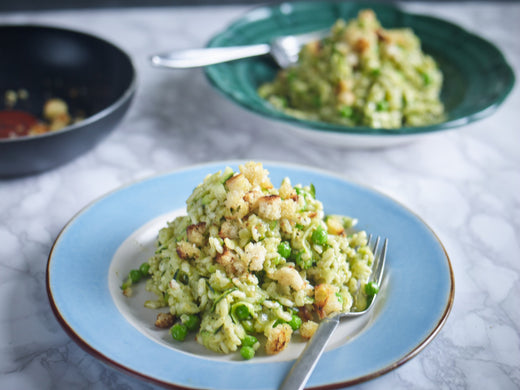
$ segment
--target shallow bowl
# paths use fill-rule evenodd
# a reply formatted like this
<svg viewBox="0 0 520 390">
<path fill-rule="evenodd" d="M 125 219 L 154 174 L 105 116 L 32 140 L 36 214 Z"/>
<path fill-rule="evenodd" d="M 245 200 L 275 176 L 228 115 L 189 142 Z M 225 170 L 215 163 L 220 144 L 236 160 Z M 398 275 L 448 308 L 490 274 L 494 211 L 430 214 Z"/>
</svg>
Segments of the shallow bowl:
<svg viewBox="0 0 520 390">
<path fill-rule="evenodd" d="M 490 42 L 450 22 L 433 17 L 409 13 L 391 4 L 356 2 L 288 2 L 280 4 L 260 7 L 248 12 L 210 40 L 208 47 L 243 45 L 268 42 L 278 36 L 302 33 L 331 27 L 338 18 L 349 20 L 356 17 L 361 9 L 372 8 L 384 28 L 410 27 L 421 40 L 423 50 L 434 57 L 443 73 L 444 79 L 441 97 L 446 113 L 446 120 L 438 124 L 421 127 L 405 127 L 398 129 L 376 129 L 365 127 L 348 127 L 340 125 L 294 118 L 279 111 L 257 94 L 257 89 L 262 83 L 273 80 L 278 69 L 274 61 L 268 56 L 254 58 L 216 65 L 206 68 L 206 75 L 211 84 L 229 100 L 265 118 L 287 126 L 282 126 L 316 142 L 344 146 L 379 147 L 406 142 L 430 134 L 457 128 L 490 115 L 507 97 L 514 85 L 515 77 L 511 67 L 501 52 Z"/>
</svg>

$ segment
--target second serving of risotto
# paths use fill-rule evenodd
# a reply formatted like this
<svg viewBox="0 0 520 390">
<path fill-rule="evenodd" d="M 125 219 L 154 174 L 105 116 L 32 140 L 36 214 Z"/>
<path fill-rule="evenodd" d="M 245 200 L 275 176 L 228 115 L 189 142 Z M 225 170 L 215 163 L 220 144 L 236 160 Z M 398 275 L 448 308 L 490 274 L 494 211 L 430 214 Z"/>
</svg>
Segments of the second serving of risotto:
<svg viewBox="0 0 520 390">
<path fill-rule="evenodd" d="M 390 129 L 430 125 L 442 121 L 444 109 L 439 97 L 442 85 L 442 74 L 433 58 L 423 52 L 420 40 L 410 28 L 383 29 L 373 10 L 362 10 L 356 18 L 347 22 L 341 19 L 334 24 L 328 37 L 306 44 L 300 52 L 298 62 L 295 66 L 279 71 L 274 81 L 259 86 L 258 93 L 276 108 L 289 115 L 302 119 L 329 122 L 347 126 L 361 126 Z"/>
<path fill-rule="evenodd" d="M 314 185 L 292 185 L 289 178 L 285 178 L 277 189 L 272 184 L 267 171 L 261 163 L 249 162 L 240 166 L 238 173 L 229 168 L 207 176 L 187 200 L 187 215 L 176 218 L 159 231 L 155 254 L 138 269 L 132 271 L 122 287 L 124 295 L 131 295 L 132 284 L 147 276 L 146 289 L 156 294 L 157 298 L 146 302 L 145 306 L 153 309 L 168 308 L 157 316 L 156 327 L 169 328 L 174 340 L 182 341 L 193 332 L 197 341 L 210 350 L 221 353 L 229 353 L 239 350 L 244 359 L 252 358 L 260 347 L 268 354 L 274 354 L 284 350 L 296 332 L 306 340 L 312 336 L 320 320 L 335 313 L 364 310 L 375 288 L 369 282 L 373 257 L 364 231 L 354 231 L 355 220 L 347 216 L 325 215 L 322 203 L 317 199 Z"/>
</svg>

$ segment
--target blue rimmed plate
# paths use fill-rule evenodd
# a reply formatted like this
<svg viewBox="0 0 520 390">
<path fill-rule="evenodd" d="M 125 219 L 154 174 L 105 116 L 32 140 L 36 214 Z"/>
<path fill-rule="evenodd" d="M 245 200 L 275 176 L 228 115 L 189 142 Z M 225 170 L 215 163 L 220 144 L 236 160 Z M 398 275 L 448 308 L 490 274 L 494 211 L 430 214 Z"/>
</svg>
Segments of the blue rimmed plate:
<svg viewBox="0 0 520 390">
<path fill-rule="evenodd" d="M 391 4 L 348 1 L 340 2 L 328 1 L 288 2 L 256 8 L 242 16 L 210 40 L 208 47 L 219 47 L 265 43 L 276 37 L 330 28 L 339 17 L 348 20 L 356 17 L 359 10 L 369 8 L 374 10 L 383 27 L 388 28 L 409 27 L 421 40 L 423 50 L 434 57 L 445 77 L 441 97 L 446 113 L 446 121 L 435 125 L 418 127 L 405 127 L 398 129 L 375 129 L 367 127 L 353 127 L 294 118 L 276 109 L 257 94 L 258 87 L 265 82 L 273 80 L 278 69 L 273 61 L 267 56 L 231 62 L 208 67 L 205 71 L 209 82 L 229 100 L 291 131 L 316 143 L 350 147 L 378 147 L 404 143 L 432 134 L 466 125 L 492 114 L 508 96 L 516 81 L 513 70 L 500 50 L 492 43 L 450 22 L 434 17 L 409 13 Z"/>
<path fill-rule="evenodd" d="M 206 175 L 230 166 L 236 170 L 240 161 L 231 161 L 201 165 L 139 181 L 108 194 L 83 209 L 66 225 L 56 240 L 49 257 L 47 269 L 47 288 L 50 302 L 57 319 L 73 340 L 87 351 L 107 364 L 150 381 L 175 388 L 234 389 L 272 389 L 278 387 L 305 344 L 296 338 L 289 349 L 275 356 L 260 356 L 249 361 L 242 361 L 235 355 L 218 355 L 202 349 L 192 338 L 184 343 L 176 343 L 163 331 L 153 327 L 154 311 L 142 307 L 148 293 L 141 287 L 132 298 L 124 298 L 119 287 L 130 269 L 144 261 L 153 252 L 156 235 L 165 222 L 184 210 L 186 199 Z M 351 215 L 359 220 L 358 227 L 376 235 L 388 237 L 390 244 L 381 298 L 369 316 L 356 322 L 344 321 L 307 384 L 311 387 L 342 387 L 372 379 L 400 366 L 421 351 L 437 335 L 448 316 L 454 299 L 454 280 L 450 262 L 444 248 L 430 228 L 417 216 L 385 195 L 326 172 L 301 166 L 265 162 L 274 186 L 278 186 L 284 177 L 289 176 L 293 184 L 315 184 L 318 199 L 323 202 L 326 213 Z"/>
</svg>

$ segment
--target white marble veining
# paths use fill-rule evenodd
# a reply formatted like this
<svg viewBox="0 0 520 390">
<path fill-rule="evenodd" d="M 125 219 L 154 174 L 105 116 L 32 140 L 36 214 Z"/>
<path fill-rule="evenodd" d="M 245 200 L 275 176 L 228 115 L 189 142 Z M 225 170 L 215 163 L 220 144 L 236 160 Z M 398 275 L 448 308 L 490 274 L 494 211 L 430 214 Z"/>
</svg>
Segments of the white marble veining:
<svg viewBox="0 0 520 390">
<path fill-rule="evenodd" d="M 119 45 L 132 55 L 139 74 L 138 94 L 126 118 L 105 141 L 89 153 L 62 167 L 36 176 L 0 181 L 0 389 L 150 389 L 151 385 L 107 367 L 79 348 L 64 332 L 52 314 L 45 291 L 46 260 L 53 243 L 60 230 L 74 214 L 101 195 L 137 178 L 202 162 L 237 158 L 286 161 L 320 167 L 342 174 L 348 179 L 373 186 L 406 205 L 430 225 L 443 243 L 451 259 L 455 276 L 456 295 L 452 312 L 441 332 L 420 354 L 404 365 L 378 379 L 359 385 L 359 389 L 520 389 L 520 152 L 519 91 L 516 87 L 505 103 L 493 116 L 459 130 L 442 134 L 405 146 L 372 151 L 332 149 L 295 139 L 281 132 L 277 126 L 229 103 L 211 88 L 201 70 L 168 71 L 151 68 L 147 62 L 150 54 L 171 49 L 203 46 L 211 36 L 251 7 L 245 6 L 200 7 L 85 10 L 0 14 L 0 23 L 39 23 L 74 28 L 100 35 Z M 440 16 L 480 34 L 498 45 L 520 75 L 520 3 L 442 2 L 438 3 L 404 3 L 405 9 Z"/>
</svg>

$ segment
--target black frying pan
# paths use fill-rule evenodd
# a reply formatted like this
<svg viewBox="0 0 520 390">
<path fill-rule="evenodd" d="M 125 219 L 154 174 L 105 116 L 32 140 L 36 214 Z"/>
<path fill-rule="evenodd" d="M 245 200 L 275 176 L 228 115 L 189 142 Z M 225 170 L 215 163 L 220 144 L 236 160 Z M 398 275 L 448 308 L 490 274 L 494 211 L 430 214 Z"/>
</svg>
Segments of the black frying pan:
<svg viewBox="0 0 520 390">
<path fill-rule="evenodd" d="M 132 99 L 136 88 L 135 71 L 131 59 L 120 49 L 106 41 L 87 34 L 59 28 L 25 25 L 23 26 L 0 26 L 0 110 L 9 108 L 4 100 L 4 95 L 7 90 L 25 90 L 29 93 L 26 99 L 19 99 L 13 109 L 25 111 L 41 119 L 43 106 L 46 100 L 53 97 L 58 97 L 66 101 L 71 115 L 86 118 L 77 124 L 69 126 L 62 130 L 37 136 L 26 136 L 0 140 L 0 177 L 14 176 L 38 172 L 54 167 L 86 152 L 104 138 L 116 125 L 124 115 Z"/>
</svg>

